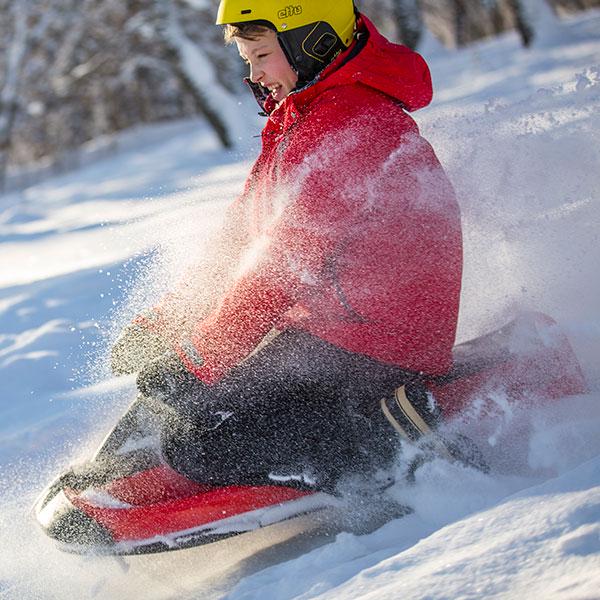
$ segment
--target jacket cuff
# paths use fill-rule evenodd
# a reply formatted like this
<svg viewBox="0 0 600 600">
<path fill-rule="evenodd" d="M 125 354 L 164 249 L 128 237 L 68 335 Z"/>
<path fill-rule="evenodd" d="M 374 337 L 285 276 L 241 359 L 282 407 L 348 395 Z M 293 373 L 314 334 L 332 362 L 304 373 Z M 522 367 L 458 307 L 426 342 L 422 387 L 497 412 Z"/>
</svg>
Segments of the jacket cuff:
<svg viewBox="0 0 600 600">
<path fill-rule="evenodd" d="M 161 313 L 155 309 L 149 309 L 140 313 L 133 319 L 132 323 L 140 327 L 158 335 L 162 334 L 164 327 L 163 319 Z"/>
<path fill-rule="evenodd" d="M 204 357 L 190 338 L 183 338 L 174 348 L 186 369 L 204 383 L 209 384 L 213 384 L 219 381 L 229 369 L 222 365 L 218 365 L 216 362 Z"/>
</svg>

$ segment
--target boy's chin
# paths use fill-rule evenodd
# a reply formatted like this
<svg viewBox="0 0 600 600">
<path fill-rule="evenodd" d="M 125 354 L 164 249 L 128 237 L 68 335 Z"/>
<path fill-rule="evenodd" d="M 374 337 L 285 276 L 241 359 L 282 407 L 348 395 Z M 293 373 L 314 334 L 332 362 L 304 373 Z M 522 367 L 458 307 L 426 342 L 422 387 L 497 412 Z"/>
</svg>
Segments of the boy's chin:
<svg viewBox="0 0 600 600">
<path fill-rule="evenodd" d="M 284 99 L 286 98 L 289 93 L 282 88 L 281 88 L 272 93 L 271 91 L 271 96 L 276 102 L 280 102 Z"/>
</svg>

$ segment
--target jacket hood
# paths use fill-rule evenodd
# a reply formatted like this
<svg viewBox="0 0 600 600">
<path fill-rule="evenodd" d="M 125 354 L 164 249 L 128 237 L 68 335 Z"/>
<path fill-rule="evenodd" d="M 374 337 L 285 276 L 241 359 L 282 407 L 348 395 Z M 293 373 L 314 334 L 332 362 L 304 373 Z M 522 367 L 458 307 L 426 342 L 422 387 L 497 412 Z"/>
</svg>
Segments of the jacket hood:
<svg viewBox="0 0 600 600">
<path fill-rule="evenodd" d="M 400 102 L 407 111 L 415 111 L 428 105 L 432 99 L 432 83 L 429 69 L 424 59 L 417 53 L 402 45 L 392 43 L 385 38 L 365 16 L 361 15 L 358 22 L 358 32 L 368 36 L 364 47 L 358 54 L 340 66 L 338 70 L 331 74 L 332 84 L 338 79 L 356 81 L 381 92 Z"/>
<path fill-rule="evenodd" d="M 364 15 L 360 15 L 357 24 L 357 39 L 346 51 L 335 59 L 313 82 L 288 96 L 297 105 L 306 104 L 327 89 L 355 83 L 359 83 L 383 93 L 398 102 L 407 110 L 412 112 L 428 105 L 432 99 L 432 83 L 429 69 L 424 59 L 418 54 L 407 47 L 388 41 Z M 269 115 L 277 106 L 265 88 L 246 79 L 260 106 Z"/>
</svg>

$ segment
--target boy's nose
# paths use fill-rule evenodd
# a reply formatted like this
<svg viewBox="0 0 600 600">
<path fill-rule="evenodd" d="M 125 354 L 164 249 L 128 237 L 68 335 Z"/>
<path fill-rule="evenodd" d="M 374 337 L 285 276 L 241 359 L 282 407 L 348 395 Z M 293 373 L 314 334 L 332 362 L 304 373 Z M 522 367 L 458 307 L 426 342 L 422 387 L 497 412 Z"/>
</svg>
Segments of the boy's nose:
<svg viewBox="0 0 600 600">
<path fill-rule="evenodd" d="M 251 67 L 250 65 L 250 80 L 254 83 L 258 83 L 261 79 L 263 75 L 263 73 L 261 69 Z"/>
</svg>

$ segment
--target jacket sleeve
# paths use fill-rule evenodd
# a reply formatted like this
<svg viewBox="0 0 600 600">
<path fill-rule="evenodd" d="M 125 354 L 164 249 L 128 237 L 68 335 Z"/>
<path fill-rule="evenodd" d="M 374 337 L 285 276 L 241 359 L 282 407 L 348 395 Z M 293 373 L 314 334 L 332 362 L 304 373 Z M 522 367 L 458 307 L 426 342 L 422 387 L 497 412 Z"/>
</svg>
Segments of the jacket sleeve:
<svg viewBox="0 0 600 600">
<path fill-rule="evenodd" d="M 298 200 L 285 209 L 272 229 L 266 244 L 250 268 L 234 282 L 207 317 L 200 321 L 188 340 L 183 340 L 176 349 L 188 369 L 207 384 L 218 381 L 228 370 L 247 356 L 273 327 L 280 316 L 293 306 L 308 286 L 316 285 L 326 257 L 331 254 L 336 242 L 330 221 L 339 215 L 330 201 L 322 202 L 318 211 L 312 205 L 313 194 L 299 192 L 304 201 Z"/>
<path fill-rule="evenodd" d="M 329 98 L 324 101 L 313 121 L 314 130 L 305 130 L 292 156 L 301 157 L 291 169 L 292 175 L 285 186 L 289 200 L 271 229 L 265 248 L 244 275 L 238 278 L 222 297 L 212 312 L 197 325 L 193 334 L 175 348 L 188 369 L 206 383 L 216 382 L 249 354 L 289 308 L 321 283 L 325 266 L 343 238 L 354 228 L 360 229 L 363 209 L 370 193 L 365 186 L 369 175 L 380 170 L 400 137 L 392 135 L 393 141 L 374 143 L 373 135 L 379 134 L 380 121 L 370 119 L 355 122 L 350 117 L 356 114 L 356 107 L 350 101 L 346 107 L 342 99 Z M 407 115 L 403 125 L 395 124 L 396 133 L 415 126 Z M 285 155 L 281 161 L 289 161 Z M 326 149 L 321 155 L 319 148 Z"/>
</svg>

